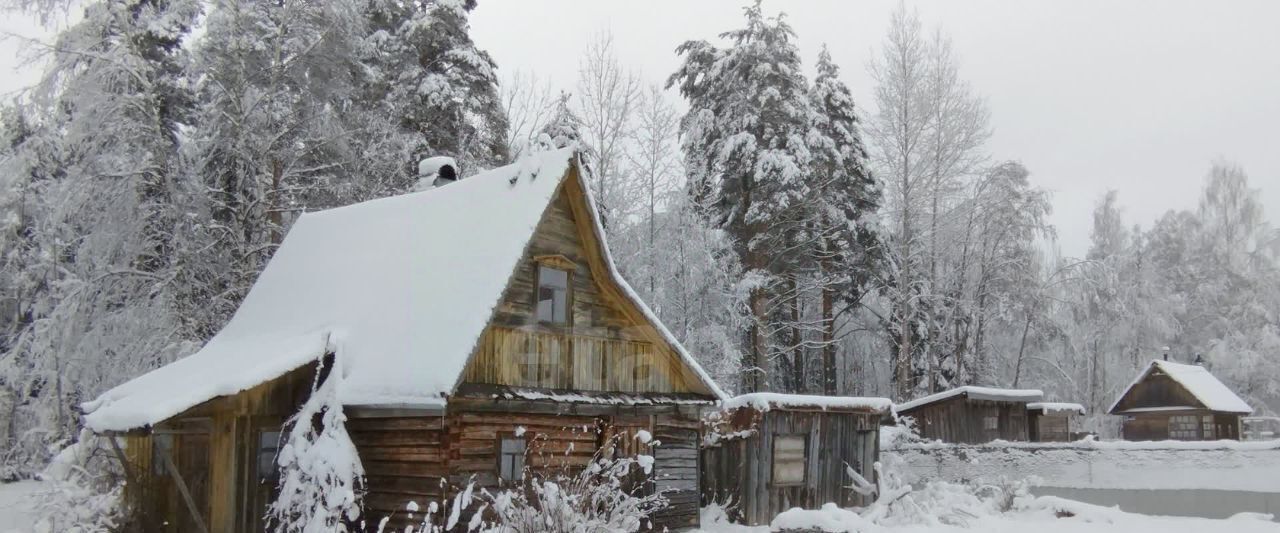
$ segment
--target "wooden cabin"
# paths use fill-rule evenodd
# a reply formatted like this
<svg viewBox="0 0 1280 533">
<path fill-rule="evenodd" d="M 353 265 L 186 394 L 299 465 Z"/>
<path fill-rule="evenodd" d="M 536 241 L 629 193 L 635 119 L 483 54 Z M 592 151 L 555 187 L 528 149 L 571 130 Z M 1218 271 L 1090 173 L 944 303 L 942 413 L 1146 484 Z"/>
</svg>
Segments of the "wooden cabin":
<svg viewBox="0 0 1280 533">
<path fill-rule="evenodd" d="M 421 524 L 423 515 L 409 513 L 446 500 L 472 482 L 491 491 L 519 486 L 530 471 L 581 469 L 596 454 L 649 455 L 655 460 L 645 490 L 664 494 L 670 504 L 652 517 L 656 530 L 698 526 L 698 445 L 702 412 L 724 397 L 715 384 L 631 290 L 613 267 L 596 211 L 571 150 L 559 150 L 429 190 L 300 216 L 229 324 L 199 352 L 116 387 L 85 406 L 87 426 L 101 434 L 122 436 L 129 478 L 126 499 L 143 530 L 179 532 L 259 532 L 277 486 L 276 459 L 284 423 L 310 395 L 316 383 L 340 378 L 335 390 L 366 475 L 363 524 L 371 531 L 385 518 L 390 531 Z"/>
<path fill-rule="evenodd" d="M 1067 442 L 1073 440 L 1072 426 L 1071 421 L 1076 416 L 1084 416 L 1085 408 L 1081 405 L 1076 403 L 1054 402 L 1033 402 L 1027 404 L 1028 426 L 1028 432 L 1029 440 L 1033 442 Z"/>
<path fill-rule="evenodd" d="M 1182 364 L 1165 360 L 1155 360 L 1145 367 L 1114 403 L 1107 413 L 1123 417 L 1122 439 L 1134 441 L 1165 440 L 1239 440 L 1241 436 L 1241 417 L 1252 413 L 1252 408 L 1201 365 Z"/>
<path fill-rule="evenodd" d="M 964 386 L 923 397 L 897 405 L 895 409 L 897 415 L 914 419 L 916 428 L 922 438 L 953 443 L 980 444 L 995 440 L 1018 441 L 1028 441 L 1030 437 L 1027 404 L 1042 401 L 1043 393 L 1038 390 L 1016 389 L 1002 389 L 972 386 Z"/>
<path fill-rule="evenodd" d="M 725 401 L 721 409 L 708 416 L 706 434 L 702 448 L 702 492 L 704 504 L 725 503 L 735 512 L 734 518 L 747 525 L 768 525 L 777 514 L 794 507 L 817 509 L 830 501 L 845 507 L 866 505 L 873 501 L 877 478 L 874 466 L 879 459 L 879 422 L 893 407 L 889 399 L 810 396 L 754 392 Z M 851 469 L 863 479 L 855 479 L 847 472 Z"/>
</svg>

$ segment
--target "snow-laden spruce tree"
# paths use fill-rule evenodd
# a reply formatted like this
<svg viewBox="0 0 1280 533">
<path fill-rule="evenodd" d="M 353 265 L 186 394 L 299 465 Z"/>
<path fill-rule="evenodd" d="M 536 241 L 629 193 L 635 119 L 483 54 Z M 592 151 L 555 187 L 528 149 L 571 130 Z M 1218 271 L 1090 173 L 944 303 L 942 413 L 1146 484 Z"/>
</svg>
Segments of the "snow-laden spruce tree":
<svg viewBox="0 0 1280 533">
<path fill-rule="evenodd" d="M 678 88 L 691 107 L 681 122 L 682 141 L 689 180 L 689 193 L 715 226 L 725 229 L 734 241 L 735 250 L 745 271 L 744 283 L 753 320 L 746 341 L 747 360 L 743 388 L 748 391 L 767 389 L 776 385 L 769 376 L 770 362 L 788 348 L 772 342 L 770 293 L 777 290 L 789 265 L 788 242 L 805 222 L 805 201 L 812 191 L 808 170 L 812 157 L 809 141 L 813 117 L 794 32 L 781 15 L 766 18 L 758 1 L 745 9 L 746 27 L 721 34 L 730 44 L 723 49 L 705 41 L 688 41 L 676 48 L 684 62 L 667 83 Z"/>
<path fill-rule="evenodd" d="M 298 412 L 286 422 L 287 429 L 276 461 L 279 467 L 280 481 L 277 499 L 271 504 L 268 515 L 270 531 L 282 533 L 313 533 L 349 530 L 347 525 L 358 523 L 362 510 L 361 504 L 364 488 L 364 471 L 355 446 L 345 428 L 346 417 L 337 393 L 341 385 L 341 367 L 326 369 L 322 359 L 311 395 Z"/>
<path fill-rule="evenodd" d="M 475 45 L 468 33 L 470 11 L 476 7 L 476 0 L 443 0 L 427 2 L 395 0 L 375 0 L 364 7 L 369 27 L 368 36 L 364 39 L 362 68 L 367 84 L 366 100 L 358 105 L 371 105 L 389 116 L 398 118 L 400 128 L 411 136 L 413 150 L 420 155 L 448 155 L 458 160 L 463 169 L 478 170 L 507 163 L 510 158 L 506 142 L 507 118 L 499 97 L 497 67 L 490 55 Z"/>
<path fill-rule="evenodd" d="M 877 217 L 882 197 L 881 187 L 867 168 L 867 155 L 861 136 L 860 119 L 849 88 L 839 78 L 839 69 L 824 44 L 818 57 L 817 72 L 809 98 L 815 111 L 812 170 L 819 182 L 811 199 L 812 223 L 807 229 L 814 241 L 807 248 L 813 256 L 815 284 L 820 292 L 820 335 L 818 344 L 822 353 L 822 391 L 830 396 L 838 393 L 836 352 L 838 347 L 836 318 L 838 305 L 843 309 L 860 304 L 883 265 L 880 259 L 882 252 Z"/>
</svg>

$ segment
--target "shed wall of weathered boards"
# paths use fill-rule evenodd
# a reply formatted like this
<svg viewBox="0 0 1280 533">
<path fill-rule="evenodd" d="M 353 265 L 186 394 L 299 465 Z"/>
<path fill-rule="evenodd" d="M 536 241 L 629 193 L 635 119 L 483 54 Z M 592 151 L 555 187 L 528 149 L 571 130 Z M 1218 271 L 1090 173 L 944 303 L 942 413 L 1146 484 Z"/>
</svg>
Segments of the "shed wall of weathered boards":
<svg viewBox="0 0 1280 533">
<path fill-rule="evenodd" d="M 366 521 L 376 525 L 386 518 L 388 530 L 403 531 L 408 526 L 421 527 L 422 515 L 411 518 L 407 510 L 410 502 L 425 510 L 432 502 L 442 504 L 469 485 L 494 493 L 514 487 L 510 480 L 500 479 L 500 443 L 503 438 L 519 438 L 527 446 L 524 465 L 540 475 L 575 475 L 599 452 L 609 456 L 627 457 L 643 454 L 654 456 L 653 482 L 639 489 L 647 493 L 660 490 L 670 504 L 653 517 L 655 529 L 669 528 L 673 530 L 698 526 L 697 446 L 699 424 L 695 409 L 680 409 L 673 406 L 638 406 L 569 404 L 546 401 L 502 400 L 478 398 L 454 398 L 444 416 L 401 416 L 392 411 L 362 410 L 348 424 L 366 468 L 369 491 L 365 499 Z M 658 446 L 648 446 L 636 438 L 639 429 L 649 432 Z M 466 511 L 460 523 L 466 524 L 472 511 Z"/>
<path fill-rule="evenodd" d="M 1026 402 L 1001 402 L 971 399 L 964 396 L 956 396 L 951 398 L 899 412 L 899 415 L 914 418 L 917 430 L 923 438 L 955 443 L 979 444 L 999 439 L 1011 441 L 1029 441 L 1028 420 Z"/>
<path fill-rule="evenodd" d="M 845 467 L 852 467 L 869 482 L 878 483 L 873 467 L 879 456 L 879 414 L 772 409 L 764 413 L 744 407 L 730 417 L 735 421 L 727 430 L 749 430 L 748 436 L 723 439 L 702 447 L 702 504 L 727 503 L 736 507 L 737 518 L 750 525 L 768 525 L 777 514 L 793 507 L 816 509 L 828 502 L 835 502 L 842 506 L 868 505 L 872 499 L 847 488 L 852 484 Z M 803 483 L 777 483 L 774 478 L 774 444 L 778 436 L 798 436 L 805 437 L 804 478 Z"/>
</svg>

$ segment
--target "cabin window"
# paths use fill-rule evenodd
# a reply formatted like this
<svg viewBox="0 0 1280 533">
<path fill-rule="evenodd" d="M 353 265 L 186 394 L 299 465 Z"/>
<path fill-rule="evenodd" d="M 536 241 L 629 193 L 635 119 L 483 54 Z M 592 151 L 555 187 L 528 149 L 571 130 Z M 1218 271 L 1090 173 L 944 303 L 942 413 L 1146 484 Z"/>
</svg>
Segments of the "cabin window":
<svg viewBox="0 0 1280 533">
<path fill-rule="evenodd" d="M 277 430 L 264 430 L 259 433 L 256 456 L 257 476 L 260 483 L 266 481 L 274 479 L 277 473 L 277 465 L 276 458 L 279 451 L 281 432 Z"/>
<path fill-rule="evenodd" d="M 539 265 L 537 274 L 538 282 L 536 310 L 536 317 L 539 322 L 555 324 L 568 324 L 568 307 L 569 296 L 568 283 L 569 273 L 565 270 Z"/>
<path fill-rule="evenodd" d="M 499 452 L 499 475 L 502 480 L 510 481 L 522 480 L 526 447 L 526 442 L 523 437 L 511 436 L 500 437 Z"/>
<path fill-rule="evenodd" d="M 799 485 L 805 482 L 805 469 L 807 445 L 807 436 L 801 435 L 775 435 L 773 442 L 773 485 Z"/>
<path fill-rule="evenodd" d="M 1197 416 L 1171 416 L 1169 422 L 1169 437 L 1173 439 L 1188 440 L 1194 440 L 1199 438 L 1197 423 Z"/>
<path fill-rule="evenodd" d="M 1204 440 L 1213 440 L 1215 437 L 1213 417 L 1209 415 L 1202 416 L 1203 436 Z"/>
<path fill-rule="evenodd" d="M 152 438 L 152 471 L 157 476 L 164 476 L 168 475 L 165 458 L 170 455 L 173 447 L 173 436 L 169 434 L 165 434 L 155 433 Z"/>
<path fill-rule="evenodd" d="M 983 418 L 983 430 L 990 430 L 994 431 L 999 429 L 999 416 L 987 416 Z"/>
</svg>

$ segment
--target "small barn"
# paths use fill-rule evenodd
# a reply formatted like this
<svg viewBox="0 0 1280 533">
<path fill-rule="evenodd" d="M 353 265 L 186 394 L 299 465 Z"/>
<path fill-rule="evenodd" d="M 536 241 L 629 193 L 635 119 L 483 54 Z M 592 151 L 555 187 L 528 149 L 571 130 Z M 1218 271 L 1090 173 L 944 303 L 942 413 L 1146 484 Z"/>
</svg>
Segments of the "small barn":
<svg viewBox="0 0 1280 533">
<path fill-rule="evenodd" d="M 661 491 L 671 504 L 654 516 L 656 529 L 698 526 L 698 445 L 702 411 L 724 398 L 720 390 L 622 279 L 611 261 L 597 213 L 571 150 L 559 150 L 423 191 L 300 216 L 228 324 L 198 352 L 121 385 L 84 405 L 86 426 L 101 434 L 121 437 L 129 478 L 125 496 L 143 530 L 190 533 L 263 531 L 263 516 L 278 487 L 277 457 L 285 424 L 320 382 L 339 379 L 334 389 L 366 476 L 363 523 L 372 528 L 386 518 L 389 531 L 420 524 L 409 512 L 446 501 L 472 482 L 489 492 L 519 486 L 529 471 L 584 467 L 597 454 L 652 457 L 646 491 Z"/>
<path fill-rule="evenodd" d="M 922 438 L 954 443 L 979 444 L 995 440 L 1030 441 L 1028 404 L 1041 401 L 1044 395 L 1040 390 L 1020 389 L 1006 389 L 972 386 L 962 386 L 900 404 L 895 407 L 896 415 L 914 418 L 916 428 Z"/>
<path fill-rule="evenodd" d="M 1072 426 L 1071 422 L 1074 417 L 1085 415 L 1085 408 L 1081 405 L 1076 403 L 1056 402 L 1032 402 L 1027 404 L 1029 440 L 1033 442 L 1065 442 L 1073 440 Z"/>
<path fill-rule="evenodd" d="M 706 434 L 702 444 L 702 496 L 705 504 L 726 503 L 735 511 L 735 519 L 747 525 L 768 525 L 777 514 L 794 507 L 816 509 L 831 501 L 844 507 L 866 505 L 872 501 L 878 479 L 873 467 L 879 457 L 879 420 L 891 411 L 892 402 L 885 398 L 832 397 L 753 392 L 724 401 L 720 410 L 708 416 Z"/>
<path fill-rule="evenodd" d="M 1112 415 L 1122 416 L 1122 438 L 1133 441 L 1164 440 L 1239 440 L 1241 436 L 1241 417 L 1253 413 L 1251 407 L 1201 365 L 1185 364 L 1164 360 L 1154 360 L 1141 371 L 1136 378 L 1123 392 L 1107 412 Z"/>
</svg>

